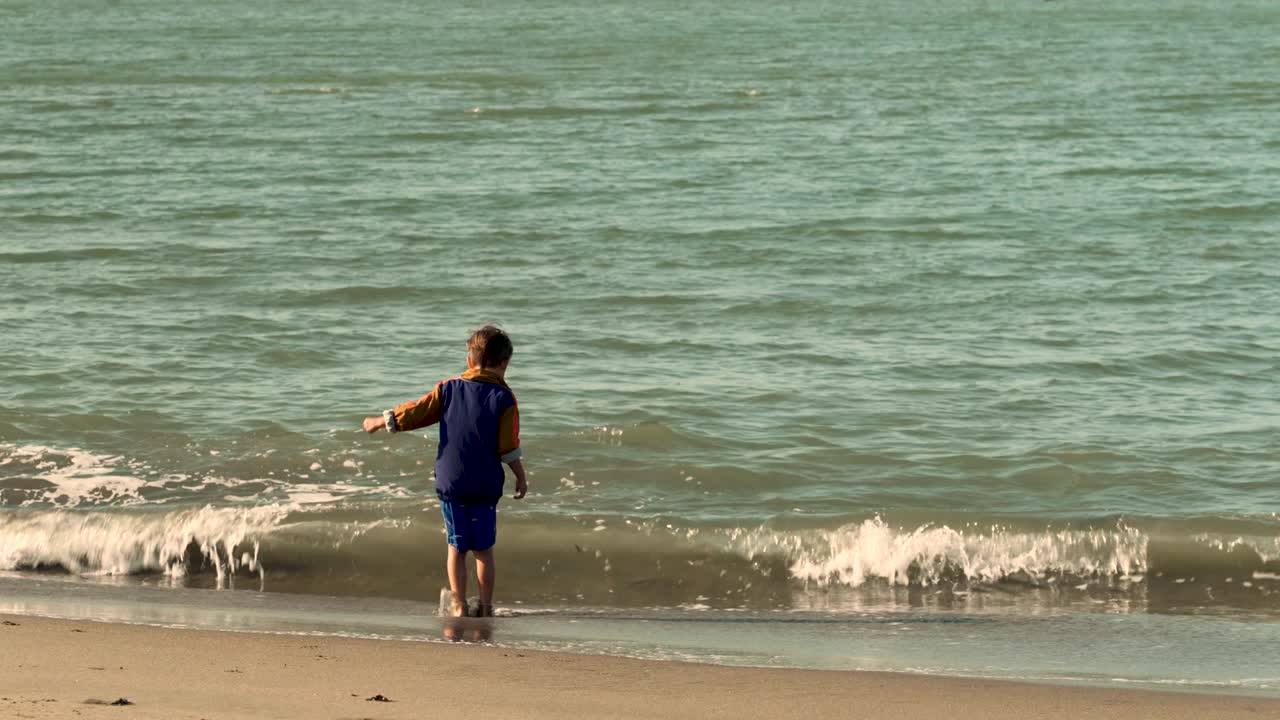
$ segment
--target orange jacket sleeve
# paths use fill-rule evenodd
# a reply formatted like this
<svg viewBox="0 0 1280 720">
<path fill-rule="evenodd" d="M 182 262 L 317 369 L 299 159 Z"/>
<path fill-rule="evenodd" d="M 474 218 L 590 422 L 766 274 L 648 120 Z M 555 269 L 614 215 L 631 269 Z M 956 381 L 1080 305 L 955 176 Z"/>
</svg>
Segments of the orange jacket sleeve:
<svg viewBox="0 0 1280 720">
<path fill-rule="evenodd" d="M 522 454 L 519 435 L 519 415 L 518 406 L 514 404 L 500 416 L 499 425 L 498 451 L 502 461 L 508 463 L 518 460 Z"/>
<path fill-rule="evenodd" d="M 443 401 L 439 383 L 433 390 L 418 400 L 404 403 L 394 409 L 391 413 L 394 423 L 394 431 L 401 432 L 414 430 L 432 425 L 440 421 L 443 413 Z"/>
</svg>

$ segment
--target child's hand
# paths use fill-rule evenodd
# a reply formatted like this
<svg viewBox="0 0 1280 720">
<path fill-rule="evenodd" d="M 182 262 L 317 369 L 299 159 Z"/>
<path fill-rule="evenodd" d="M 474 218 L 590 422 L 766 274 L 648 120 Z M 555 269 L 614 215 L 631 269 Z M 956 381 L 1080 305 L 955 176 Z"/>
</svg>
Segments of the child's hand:
<svg viewBox="0 0 1280 720">
<path fill-rule="evenodd" d="M 385 421 L 383 417 L 379 416 L 369 416 L 364 419 L 363 424 L 363 430 L 367 433 L 374 433 L 381 429 L 385 426 Z"/>
<path fill-rule="evenodd" d="M 523 499 L 526 495 L 528 491 L 528 487 L 527 478 L 521 477 L 517 479 L 514 499 Z"/>
</svg>

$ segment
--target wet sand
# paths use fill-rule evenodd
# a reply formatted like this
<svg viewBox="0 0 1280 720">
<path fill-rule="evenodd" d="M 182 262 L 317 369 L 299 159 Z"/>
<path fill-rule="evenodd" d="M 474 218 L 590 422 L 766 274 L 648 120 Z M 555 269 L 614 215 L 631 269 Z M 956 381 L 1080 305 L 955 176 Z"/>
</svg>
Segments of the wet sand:
<svg viewBox="0 0 1280 720">
<path fill-rule="evenodd" d="M 533 652 L 460 642 L 455 644 L 181 630 L 0 615 L 0 718 L 239 718 L 320 719 L 474 717 L 513 718 L 915 718 L 1144 718 L 1212 720 L 1219 718 L 1280 718 L 1280 700 L 1275 699 L 927 677 L 888 673 L 756 669 Z M 462 638 L 474 637 L 483 621 L 464 621 L 457 629 Z M 131 705 L 111 705 L 122 698 Z"/>
</svg>

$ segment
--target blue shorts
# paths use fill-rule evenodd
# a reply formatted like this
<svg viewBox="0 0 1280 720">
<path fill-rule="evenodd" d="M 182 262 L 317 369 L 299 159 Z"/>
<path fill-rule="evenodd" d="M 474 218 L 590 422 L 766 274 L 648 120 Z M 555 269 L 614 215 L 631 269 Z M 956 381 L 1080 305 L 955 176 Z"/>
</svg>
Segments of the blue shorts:
<svg viewBox="0 0 1280 720">
<path fill-rule="evenodd" d="M 496 543 L 496 504 L 467 504 L 442 500 L 441 507 L 445 522 L 449 545 L 454 546 L 460 553 L 488 550 Z"/>
</svg>

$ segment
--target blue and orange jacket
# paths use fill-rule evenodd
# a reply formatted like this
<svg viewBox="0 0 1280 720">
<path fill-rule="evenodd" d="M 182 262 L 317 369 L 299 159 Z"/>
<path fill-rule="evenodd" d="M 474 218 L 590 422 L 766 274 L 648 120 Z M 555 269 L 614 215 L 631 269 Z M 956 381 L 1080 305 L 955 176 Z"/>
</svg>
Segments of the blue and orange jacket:
<svg viewBox="0 0 1280 720">
<path fill-rule="evenodd" d="M 505 475 L 502 464 L 514 462 L 522 456 L 519 437 L 519 418 L 515 395 L 502 379 L 491 371 L 471 368 L 459 377 L 439 382 L 428 395 L 384 412 L 387 429 L 392 432 L 409 431 L 439 423 L 440 435 L 436 463 L 435 489 L 439 499 L 463 503 L 497 503 L 503 493 Z"/>
</svg>

